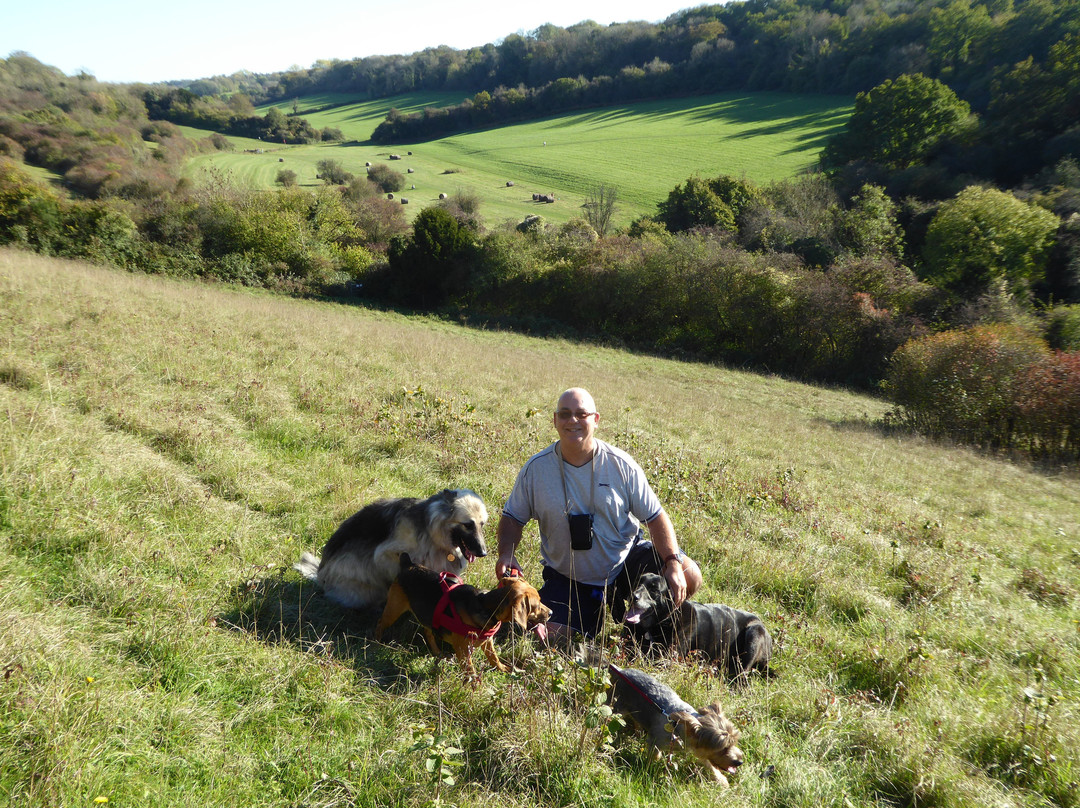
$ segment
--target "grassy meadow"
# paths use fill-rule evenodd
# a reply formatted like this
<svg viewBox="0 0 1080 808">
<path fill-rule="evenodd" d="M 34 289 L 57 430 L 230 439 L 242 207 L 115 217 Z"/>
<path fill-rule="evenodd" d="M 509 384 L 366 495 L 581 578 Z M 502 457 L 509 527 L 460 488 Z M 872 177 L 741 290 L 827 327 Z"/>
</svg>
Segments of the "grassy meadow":
<svg viewBox="0 0 1080 808">
<path fill-rule="evenodd" d="M 297 100 L 297 108 L 316 128 L 335 127 L 345 133 L 345 143 L 287 146 L 237 139 L 237 151 L 196 157 L 186 168 L 186 175 L 197 181 L 202 171 L 212 165 L 246 187 L 271 188 L 280 168 L 295 170 L 301 185 L 317 186 L 316 164 L 323 159 L 334 159 L 355 175 L 363 175 L 366 162 L 385 162 L 407 176 L 401 195 L 409 199 L 409 216 L 437 202 L 440 193 L 468 192 L 482 200 L 481 214 L 491 226 L 537 213 L 556 223 L 581 215 L 581 205 L 600 182 L 616 188 L 620 197 L 615 222 L 620 227 L 642 215 L 653 213 L 670 190 L 694 174 L 706 177 L 728 174 L 763 183 L 790 177 L 814 164 L 826 138 L 844 124 L 851 110 L 850 98 L 764 93 L 730 94 L 647 102 L 573 113 L 515 125 L 460 134 L 428 142 L 388 147 L 371 144 L 370 135 L 392 106 L 406 113 L 428 106 L 460 103 L 462 98 L 449 94 L 406 96 L 351 104 L 338 97 L 319 96 Z M 532 193 L 555 193 L 556 204 L 533 203 Z M 185 129 L 188 135 L 204 136 L 208 133 Z M 292 112 L 292 104 L 279 105 L 283 112 Z M 401 161 L 388 161 L 391 153 L 401 155 Z M 261 155 L 248 151 L 263 148 Z"/>
<path fill-rule="evenodd" d="M 1075 472 L 1039 468 L 884 431 L 875 424 L 887 408 L 875 398 L 722 368 L 655 359 L 587 345 L 465 329 L 442 321 L 120 272 L 5 250 L 0 263 L 0 803 L 32 806 L 266 806 L 806 806 L 1074 806 L 1080 803 L 1080 643 L 1076 607 L 1080 575 L 1080 485 Z M 641 662 L 698 707 L 716 698 L 741 729 L 748 761 L 723 794 L 683 758 L 653 764 L 635 735 L 608 742 L 595 724 L 599 684 L 590 672 L 511 636 L 499 648 L 521 671 L 502 675 L 477 657 L 484 681 L 472 689 L 451 661 L 437 668 L 408 620 L 374 643 L 372 614 L 338 609 L 289 568 L 304 550 L 317 551 L 340 521 L 377 496 L 428 495 L 445 486 L 474 488 L 495 520 L 522 462 L 554 437 L 548 413 L 558 392 L 577 383 L 593 391 L 602 415 L 598 434 L 638 457 L 673 518 L 682 546 L 701 563 L 707 584 L 697 597 L 761 613 L 777 642 L 775 676 L 735 690 L 696 662 Z M 540 580 L 534 525 L 519 552 L 528 578 Z M 470 567 L 470 583 L 493 584 L 492 556 Z"/>
</svg>

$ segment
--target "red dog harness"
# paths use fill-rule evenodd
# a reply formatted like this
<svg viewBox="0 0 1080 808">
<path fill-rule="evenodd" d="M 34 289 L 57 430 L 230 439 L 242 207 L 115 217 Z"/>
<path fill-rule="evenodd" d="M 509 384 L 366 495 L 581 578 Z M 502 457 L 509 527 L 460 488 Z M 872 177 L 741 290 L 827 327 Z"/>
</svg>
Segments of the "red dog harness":
<svg viewBox="0 0 1080 808">
<path fill-rule="evenodd" d="M 501 621 L 496 623 L 490 628 L 480 632 L 474 627 L 467 625 L 460 617 L 450 598 L 450 592 L 462 584 L 461 579 L 452 573 L 446 572 L 440 572 L 439 578 L 443 593 L 435 609 L 432 622 L 434 629 L 443 629 L 459 635 L 465 636 L 474 641 L 483 641 L 495 635 L 501 626 Z"/>
</svg>

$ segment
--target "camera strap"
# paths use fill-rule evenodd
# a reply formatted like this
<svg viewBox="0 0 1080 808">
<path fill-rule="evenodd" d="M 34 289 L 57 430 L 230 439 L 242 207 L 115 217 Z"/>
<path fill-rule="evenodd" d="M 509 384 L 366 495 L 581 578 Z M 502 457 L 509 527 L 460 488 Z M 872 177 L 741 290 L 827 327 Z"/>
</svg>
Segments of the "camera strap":
<svg viewBox="0 0 1080 808">
<path fill-rule="evenodd" d="M 564 495 L 565 509 L 565 515 L 570 516 L 571 503 L 568 496 L 564 466 L 565 460 L 562 455 L 561 447 L 556 443 L 556 455 L 559 461 L 559 467 Z M 587 512 L 595 518 L 594 507 L 594 501 L 595 487 L 594 483 L 595 469 L 595 459 L 597 452 L 595 445 L 590 458 L 589 511 Z"/>
</svg>

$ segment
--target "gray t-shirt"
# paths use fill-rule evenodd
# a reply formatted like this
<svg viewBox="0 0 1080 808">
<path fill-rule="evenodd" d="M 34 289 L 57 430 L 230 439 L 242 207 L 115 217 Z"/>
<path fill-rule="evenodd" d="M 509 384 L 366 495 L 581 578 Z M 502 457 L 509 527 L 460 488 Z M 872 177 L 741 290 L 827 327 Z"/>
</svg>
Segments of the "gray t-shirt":
<svg viewBox="0 0 1080 808">
<path fill-rule="evenodd" d="M 513 489 L 503 508 L 503 513 L 524 526 L 533 518 L 538 522 L 541 541 L 541 556 L 544 564 L 578 582 L 596 585 L 608 584 L 621 567 L 640 530 L 640 523 L 650 521 L 660 514 L 662 507 L 640 466 L 628 453 L 595 438 L 596 450 L 593 460 L 580 468 L 564 462 L 553 444 L 531 457 L 519 472 Z M 567 516 L 571 513 L 593 513 L 593 548 L 581 551 L 571 551 Z M 565 497 L 560 466 L 565 473 Z"/>
</svg>

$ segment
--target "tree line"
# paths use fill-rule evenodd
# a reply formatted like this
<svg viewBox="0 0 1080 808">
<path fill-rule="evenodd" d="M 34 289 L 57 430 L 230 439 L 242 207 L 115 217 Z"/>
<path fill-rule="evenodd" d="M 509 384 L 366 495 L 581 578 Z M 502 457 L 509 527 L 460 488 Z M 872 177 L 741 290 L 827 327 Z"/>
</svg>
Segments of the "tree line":
<svg viewBox="0 0 1080 808">
<path fill-rule="evenodd" d="M 602 26 L 589 20 L 566 28 L 550 25 L 469 49 L 430 48 L 411 54 L 320 61 L 311 67 L 272 74 L 223 76 L 188 84 L 198 95 L 244 92 L 259 102 L 285 100 L 318 93 L 342 93 L 362 97 L 381 97 L 420 90 L 461 91 L 462 103 L 411 115 L 391 114 L 376 136 L 383 142 L 425 139 L 468 127 L 499 125 L 525 117 L 551 114 L 569 109 L 681 94 L 768 90 L 857 94 L 904 75 L 921 75 L 946 83 L 982 120 L 981 136 L 969 144 L 957 168 L 1007 185 L 1076 151 L 1080 138 L 1077 90 L 1080 3 L 1075 0 L 924 0 L 749 0 L 691 8 L 657 23 L 631 22 Z"/>
<path fill-rule="evenodd" d="M 198 96 L 188 89 L 154 86 L 143 89 L 140 93 L 148 118 L 217 131 L 221 133 L 264 140 L 274 143 L 301 144 L 344 140 L 340 129 L 329 126 L 317 131 L 304 117 L 289 116 L 273 106 L 263 115 L 258 115 L 249 97 L 241 93 L 235 93 L 228 96 Z"/>
<path fill-rule="evenodd" d="M 689 177 L 657 202 L 656 212 L 618 233 L 608 228 L 618 189 L 598 189 L 577 220 L 555 227 L 536 217 L 486 230 L 475 199 L 459 194 L 419 214 L 411 229 L 372 179 L 326 170 L 324 188 L 316 192 L 290 187 L 271 194 L 230 189 L 221 177 L 197 189 L 179 178 L 179 168 L 194 151 L 230 146 L 220 134 L 195 143 L 155 115 L 251 118 L 244 94 L 210 99 L 180 88 L 101 85 L 88 75 L 68 77 L 21 54 L 0 61 L 0 242 L 142 270 L 255 284 L 302 294 L 359 295 L 374 303 L 434 311 L 470 321 L 598 340 L 665 354 L 765 369 L 794 377 L 882 389 L 897 403 L 893 422 L 994 447 L 1016 448 L 1046 457 L 1077 457 L 1080 391 L 1080 171 L 1073 143 L 1077 97 L 1077 34 L 1061 30 L 1077 3 L 971 5 L 927 3 L 928 12 L 983 11 L 992 24 L 983 33 L 1010 30 L 1041 8 L 1043 50 L 975 80 L 970 65 L 995 37 L 974 37 L 947 70 L 897 73 L 857 94 L 854 115 L 823 153 L 819 172 L 760 188 L 736 176 Z M 764 20 L 814 6 L 817 14 L 847 16 L 866 4 L 758 4 Z M 19 164 L 45 165 L 64 176 L 64 194 L 40 185 Z M 1038 392 L 990 402 L 980 411 L 981 389 Z M 878 23 L 893 20 L 900 5 L 882 4 Z M 1011 164 L 1002 143 L 1024 146 Z M 515 97 L 495 87 L 492 106 Z M 1005 350 L 1015 344 L 1039 346 L 1037 350 Z M 653 63 L 658 77 L 674 69 Z"/>
</svg>

